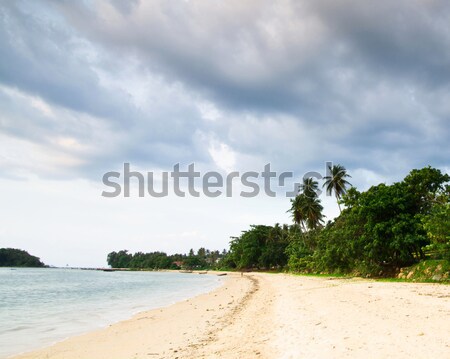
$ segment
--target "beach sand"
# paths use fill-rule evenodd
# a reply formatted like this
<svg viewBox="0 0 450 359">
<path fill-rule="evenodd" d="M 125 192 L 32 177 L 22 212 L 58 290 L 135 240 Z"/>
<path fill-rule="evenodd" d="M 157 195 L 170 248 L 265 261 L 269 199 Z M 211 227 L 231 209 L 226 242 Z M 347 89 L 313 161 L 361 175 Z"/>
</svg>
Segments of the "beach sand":
<svg viewBox="0 0 450 359">
<path fill-rule="evenodd" d="M 359 279 L 340 279 L 298 276 L 279 274 L 246 273 L 242 276 L 235 273 L 228 275 L 224 285 L 212 292 L 163 308 L 141 313 L 129 320 L 117 323 L 98 331 L 71 338 L 47 348 L 16 357 L 21 359 L 42 358 L 110 359 L 147 358 L 309 358 L 450 358 L 450 285 L 381 282 Z"/>
</svg>

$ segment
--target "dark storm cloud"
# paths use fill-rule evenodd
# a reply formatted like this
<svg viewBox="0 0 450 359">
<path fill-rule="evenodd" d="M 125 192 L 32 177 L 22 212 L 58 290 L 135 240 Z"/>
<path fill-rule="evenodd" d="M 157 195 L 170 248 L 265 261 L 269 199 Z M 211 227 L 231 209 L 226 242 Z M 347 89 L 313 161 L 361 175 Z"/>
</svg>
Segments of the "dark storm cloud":
<svg viewBox="0 0 450 359">
<path fill-rule="evenodd" d="M 365 2 L 353 0 L 337 1 L 184 1 L 165 0 L 146 2 L 95 1 L 87 2 L 35 2 L 31 11 L 26 3 L 2 3 L 0 41 L 3 51 L 0 60 L 0 81 L 5 85 L 39 97 L 62 108 L 100 118 L 119 139 L 111 142 L 111 148 L 91 152 L 83 169 L 85 173 L 125 161 L 169 166 L 182 160 L 209 162 L 208 139 L 227 144 L 237 153 L 268 161 L 279 161 L 283 167 L 309 166 L 331 159 L 345 164 L 350 168 L 366 168 L 387 173 L 399 166 L 409 168 L 427 165 L 448 166 L 450 71 L 450 3 L 443 1 L 389 1 Z M 134 61 L 143 78 L 148 74 L 157 76 L 164 88 L 179 85 L 187 100 L 167 95 L 157 106 L 138 107 L 126 91 L 103 84 L 98 74 L 98 68 L 112 79 Z M 214 103 L 222 115 L 218 121 L 204 121 L 198 112 L 196 100 Z M 15 128 L 9 120 L 8 133 L 27 137 L 40 132 Z M 43 119 L 40 126 L 54 134 L 61 128 L 53 123 L 47 127 Z M 28 130 L 38 125 L 22 122 Z M 159 96 L 156 89 L 151 96 Z"/>
<path fill-rule="evenodd" d="M 75 26 L 89 37 L 118 51 L 136 51 L 142 55 L 149 66 L 164 72 L 170 78 L 183 81 L 214 96 L 216 100 L 233 108 L 256 109 L 293 112 L 317 107 L 318 100 L 340 95 L 333 86 L 333 81 L 340 81 L 331 70 L 341 71 L 352 70 L 369 85 L 384 81 L 394 83 L 401 81 L 416 86 L 447 86 L 450 78 L 449 16 L 450 8 L 445 2 L 399 1 L 362 2 L 358 1 L 272 2 L 250 2 L 246 5 L 235 1 L 223 3 L 156 1 L 150 6 L 134 7 L 135 12 L 115 13 L 115 21 L 109 21 L 106 15 L 94 7 L 82 7 L 81 3 L 71 3 L 62 9 Z"/>
<path fill-rule="evenodd" d="M 98 120 L 103 120 L 106 125 L 98 130 L 130 135 L 117 142 L 111 139 L 110 148 L 105 148 L 103 143 L 99 143 L 96 151 L 82 155 L 87 168 L 109 167 L 132 159 L 138 163 L 144 162 L 159 165 L 199 156 L 192 142 L 191 130 L 197 120 L 191 110 L 182 105 L 164 104 L 147 112 L 141 110 L 131 102 L 129 94 L 116 88 L 110 89 L 102 85 L 95 68 L 108 72 L 113 76 L 118 66 L 124 65 L 118 59 L 105 57 L 87 41 L 77 35 L 50 6 L 36 3 L 7 2 L 0 5 L 0 47 L 2 51 L 0 58 L 0 83 L 12 89 L 17 89 L 28 96 L 41 98 L 51 106 L 61 110 L 57 115 L 61 117 L 57 120 L 50 119 L 29 106 L 30 98 L 21 100 L 25 103 L 4 94 L 0 94 L 2 109 L 0 128 L 3 133 L 40 144 L 51 146 L 52 136 L 69 136 L 88 141 L 95 141 L 95 136 L 91 136 L 98 126 L 92 126 L 94 121 L 86 117 L 93 116 Z M 184 149 L 175 154 L 170 145 Z"/>
<path fill-rule="evenodd" d="M 309 4 L 321 17 L 334 34 L 334 40 L 342 42 L 349 51 L 347 56 L 354 58 L 363 69 L 391 81 L 405 81 L 415 85 L 431 87 L 440 86 L 448 86 L 450 78 L 450 50 L 449 45 L 450 37 L 448 19 L 450 15 L 450 5 L 444 1 L 379 1 L 375 2 L 345 1 L 332 2 L 319 0 Z"/>
<path fill-rule="evenodd" d="M 116 11 L 117 21 L 111 24 L 99 8 L 84 6 L 80 3 L 68 3 L 61 7 L 62 11 L 77 29 L 91 39 L 118 53 L 127 52 L 138 53 L 146 65 L 154 71 L 160 72 L 173 81 L 182 81 L 231 109 L 274 111 L 296 108 L 309 108 L 315 104 L 314 95 L 320 95 L 320 91 L 326 91 L 326 87 L 316 86 L 322 80 L 317 69 L 319 57 L 311 56 L 316 46 L 310 44 L 315 39 L 308 39 L 304 45 L 291 35 L 292 43 L 283 39 L 283 28 L 278 35 L 281 49 L 272 49 L 262 22 L 270 20 L 270 4 L 265 2 L 266 11 L 254 2 L 242 5 L 235 2 L 209 4 L 205 2 L 195 5 L 188 2 L 158 1 L 148 6 L 134 7 L 135 11 L 141 11 L 144 16 Z"/>
<path fill-rule="evenodd" d="M 92 114 L 97 116 L 118 119 L 128 114 L 133 119 L 133 112 L 121 98 L 126 94 L 107 93 L 103 90 L 99 90 L 99 82 L 97 77 L 83 57 L 77 53 L 77 44 L 72 41 L 70 31 L 43 19 L 37 15 L 26 11 L 15 2 L 7 2 L 1 8 L 0 46 L 3 52 L 0 58 L 0 81 L 5 84 L 19 88 L 32 94 L 36 94 L 48 101 L 67 108 Z"/>
</svg>

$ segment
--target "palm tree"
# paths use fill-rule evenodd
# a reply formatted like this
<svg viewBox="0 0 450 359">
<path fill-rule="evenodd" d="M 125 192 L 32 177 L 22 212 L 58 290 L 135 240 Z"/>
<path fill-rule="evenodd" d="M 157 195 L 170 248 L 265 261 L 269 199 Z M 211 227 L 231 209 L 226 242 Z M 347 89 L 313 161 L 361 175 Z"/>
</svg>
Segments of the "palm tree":
<svg viewBox="0 0 450 359">
<path fill-rule="evenodd" d="M 318 182 L 313 179 L 312 177 L 307 177 L 309 178 L 303 178 L 303 182 L 300 186 L 300 191 L 301 191 L 308 197 L 315 197 L 317 196 L 318 186 Z"/>
<path fill-rule="evenodd" d="M 291 199 L 291 207 L 289 211 L 292 215 L 294 223 L 295 223 L 301 227 L 303 231 L 306 231 L 306 228 L 304 226 L 304 222 L 306 218 L 304 211 L 304 203 L 306 198 L 303 194 L 299 194 L 293 199 Z"/>
<path fill-rule="evenodd" d="M 317 194 L 318 186 L 318 182 L 311 177 L 307 178 L 304 178 L 301 186 L 300 184 L 299 194 L 293 199 L 291 199 L 291 207 L 289 211 L 292 213 L 293 220 L 301 229 L 303 233 L 306 233 L 308 229 L 311 230 L 317 228 L 323 221 L 323 216 L 322 212 L 323 208 Z"/>
<path fill-rule="evenodd" d="M 313 198 L 308 197 L 308 201 L 306 201 L 304 209 L 303 208 L 306 219 L 306 225 L 309 230 L 316 229 L 319 225 L 323 223 L 323 216 L 322 212 L 324 207 L 320 204 L 320 200 L 317 196 Z"/>
<path fill-rule="evenodd" d="M 326 191 L 329 196 L 333 192 L 334 192 L 340 212 L 342 212 L 339 201 L 341 199 L 342 195 L 346 193 L 346 187 L 352 185 L 345 178 L 351 178 L 351 176 L 347 174 L 347 172 L 344 166 L 337 164 L 339 165 L 330 166 L 328 167 L 330 171 L 330 176 L 324 176 L 325 183 L 324 181 L 323 187 L 327 186 L 326 187 Z"/>
</svg>

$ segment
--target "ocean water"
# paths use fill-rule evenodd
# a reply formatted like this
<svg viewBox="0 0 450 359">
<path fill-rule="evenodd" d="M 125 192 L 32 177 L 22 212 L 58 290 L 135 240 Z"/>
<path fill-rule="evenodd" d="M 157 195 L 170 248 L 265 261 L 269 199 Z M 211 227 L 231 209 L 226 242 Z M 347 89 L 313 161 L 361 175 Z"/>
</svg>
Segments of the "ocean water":
<svg viewBox="0 0 450 359">
<path fill-rule="evenodd" d="M 28 268 L 20 269 L 0 268 L 0 358 L 6 358 L 12 355 L 46 346 L 68 337 L 104 327 L 112 323 L 128 318 L 141 311 L 166 306 L 211 290 L 219 286 L 221 280 L 218 276 L 178 273 L 154 272 L 110 272 L 48 268 L 32 269 Z"/>
</svg>

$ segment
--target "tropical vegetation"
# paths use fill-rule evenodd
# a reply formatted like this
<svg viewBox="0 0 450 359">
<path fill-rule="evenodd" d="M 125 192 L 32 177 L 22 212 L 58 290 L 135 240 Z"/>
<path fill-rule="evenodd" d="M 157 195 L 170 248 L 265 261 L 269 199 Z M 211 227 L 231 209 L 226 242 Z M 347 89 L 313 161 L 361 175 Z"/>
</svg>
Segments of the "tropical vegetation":
<svg viewBox="0 0 450 359">
<path fill-rule="evenodd" d="M 201 248 L 196 253 L 168 255 L 160 252 L 130 254 L 126 251 L 112 252 L 108 255 L 108 264 L 113 267 L 139 269 L 175 269 L 179 268 L 198 269 L 271 270 L 285 270 L 304 273 L 352 274 L 366 276 L 393 276 L 400 272 L 401 268 L 424 268 L 415 266 L 426 260 L 435 260 L 430 262 L 440 271 L 450 267 L 450 176 L 433 167 L 412 170 L 402 181 L 391 184 L 380 183 L 360 192 L 347 181 L 350 176 L 344 166 L 337 165 L 329 167 L 329 176 L 325 176 L 323 185 L 328 195 L 335 195 L 341 213 L 334 220 L 324 223 L 323 207 L 319 195 L 319 183 L 312 178 L 305 178 L 296 197 L 291 199 L 289 211 L 292 217 L 293 224 L 252 225 L 238 236 L 231 238 L 229 251 L 211 251 Z"/>
<path fill-rule="evenodd" d="M 323 187 L 326 187 L 326 192 L 329 196 L 334 192 L 339 208 L 340 212 L 342 212 L 339 201 L 346 192 L 347 188 L 352 185 L 345 179 L 351 177 L 347 172 L 344 166 L 337 164 L 339 165 L 330 165 L 328 168 L 330 174 L 324 177 L 325 183 L 324 181 Z"/>
<path fill-rule="evenodd" d="M 223 262 L 232 268 L 274 269 L 285 268 L 294 272 L 319 273 L 350 273 L 373 276 L 389 276 L 398 272 L 400 268 L 412 265 L 428 258 L 450 260 L 450 196 L 449 175 L 430 167 L 412 171 L 401 181 L 390 185 L 384 184 L 373 186 L 364 192 L 360 192 L 345 179 L 350 177 L 343 166 L 339 165 L 330 168 L 331 176 L 325 178 L 324 186 L 329 194 L 334 193 L 340 206 L 340 216 L 324 225 L 322 212 L 323 208 L 317 195 L 318 183 L 310 179 L 305 180 L 298 195 L 291 201 L 291 212 L 294 225 L 261 226 L 253 225 L 239 237 L 232 239 L 229 252 Z"/>
<path fill-rule="evenodd" d="M 114 251 L 108 254 L 107 259 L 107 264 L 113 268 L 126 268 L 138 270 L 147 269 L 153 270 L 166 269 L 218 269 L 218 264 L 222 258 L 228 253 L 224 250 L 222 253 L 216 250 L 212 251 L 201 247 L 196 253 L 191 249 L 188 254 L 178 254 L 168 255 L 163 252 L 153 252 L 147 253 L 139 252 L 132 254 L 126 250 L 122 250 L 117 252 Z"/>
<path fill-rule="evenodd" d="M 0 248 L 0 267 L 44 267 L 45 265 L 38 257 L 31 255 L 27 252 L 23 250 L 11 248 Z"/>
</svg>

